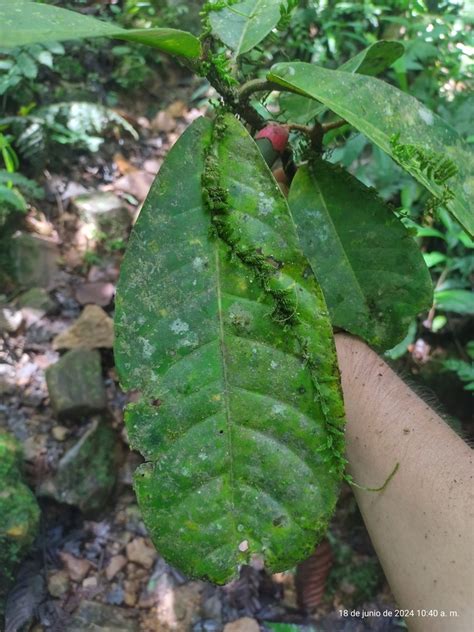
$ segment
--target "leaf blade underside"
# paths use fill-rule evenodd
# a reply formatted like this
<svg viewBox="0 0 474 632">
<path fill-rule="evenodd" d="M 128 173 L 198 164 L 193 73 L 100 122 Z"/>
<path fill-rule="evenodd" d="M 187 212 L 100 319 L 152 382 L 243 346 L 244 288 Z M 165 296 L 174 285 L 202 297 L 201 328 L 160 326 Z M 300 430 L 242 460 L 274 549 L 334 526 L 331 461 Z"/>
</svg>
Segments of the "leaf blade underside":
<svg viewBox="0 0 474 632">
<path fill-rule="evenodd" d="M 253 268 L 241 260 L 242 249 L 256 240 L 256 229 L 267 231 L 270 243 L 276 236 L 275 227 L 259 223 L 258 214 L 268 222 L 270 204 L 291 236 L 279 239 L 281 252 L 287 257 L 282 270 L 288 269 L 294 277 L 305 259 L 293 250 L 296 240 L 287 206 L 252 140 L 238 122 L 228 117 L 222 137 L 216 138 L 211 121 L 198 119 L 171 150 L 135 226 L 121 271 L 116 304 L 116 362 L 122 385 L 127 389 L 141 389 L 141 400 L 127 408 L 126 421 L 131 444 L 143 453 L 147 462 L 136 471 L 135 488 L 144 519 L 156 545 L 165 558 L 187 574 L 223 583 L 236 576 L 239 565 L 260 554 L 271 569 L 289 568 L 312 550 L 334 507 L 344 463 L 342 455 L 343 409 L 331 330 L 322 295 L 306 296 L 316 286 L 313 278 L 302 280 L 302 311 L 317 307 L 323 311 L 308 322 L 289 327 L 271 315 L 276 306 L 273 296 L 263 286 Z M 203 202 L 201 183 L 210 146 L 225 160 L 219 178 L 229 193 L 229 215 L 241 231 L 245 244 L 230 246 L 212 229 L 212 214 Z M 294 327 L 315 329 L 304 355 Z M 320 352 L 320 385 L 308 363 L 316 347 Z M 288 283 L 279 270 L 266 283 L 280 285 Z M 255 197 L 255 185 L 262 186 L 265 197 Z M 230 158 L 239 150 L 239 170 Z"/>
<path fill-rule="evenodd" d="M 290 188 L 289 205 L 295 221 L 303 250 L 320 282 L 329 308 L 333 325 L 359 336 L 380 350 L 390 349 L 403 339 L 412 320 L 419 312 L 432 308 L 433 290 L 431 278 L 419 248 L 401 222 L 375 193 L 342 168 L 318 158 L 311 163 L 299 168 Z"/>
<path fill-rule="evenodd" d="M 40 4 L 26 0 L 0 0 L 0 47 L 9 48 L 37 43 L 68 40 L 82 38 L 105 37 L 133 41 L 156 48 L 164 52 L 188 58 L 197 58 L 200 54 L 200 44 L 198 39 L 190 33 L 181 30 L 165 28 L 145 29 L 123 29 L 113 24 L 63 8 Z"/>
<path fill-rule="evenodd" d="M 267 78 L 297 92 L 318 100 L 360 131 L 387 153 L 436 197 L 443 199 L 446 190 L 442 174 L 437 178 L 436 164 L 424 169 L 421 160 L 413 158 L 413 153 L 440 164 L 448 158 L 458 171 L 447 178 L 446 184 L 454 196 L 445 202 L 448 209 L 470 234 L 474 234 L 474 214 L 471 207 L 474 196 L 474 157 L 457 132 L 415 98 L 376 78 L 327 69 L 303 62 L 277 64 L 272 68 Z"/>
</svg>

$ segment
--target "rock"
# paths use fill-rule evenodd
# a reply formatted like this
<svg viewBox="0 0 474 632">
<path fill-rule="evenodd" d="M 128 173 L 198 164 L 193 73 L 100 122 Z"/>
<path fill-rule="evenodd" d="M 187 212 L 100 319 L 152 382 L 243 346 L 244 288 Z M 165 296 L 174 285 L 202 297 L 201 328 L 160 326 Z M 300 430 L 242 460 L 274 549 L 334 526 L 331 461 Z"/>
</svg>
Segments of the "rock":
<svg viewBox="0 0 474 632">
<path fill-rule="evenodd" d="M 70 584 L 69 573 L 65 570 L 61 570 L 49 575 L 47 584 L 50 595 L 57 598 L 61 596 L 69 590 Z"/>
<path fill-rule="evenodd" d="M 166 632 L 189 632 L 193 629 L 193 625 L 201 618 L 201 609 L 202 597 L 205 585 L 203 582 L 196 581 L 192 581 L 177 587 L 166 573 L 156 580 L 157 589 L 159 585 L 158 597 L 154 611 L 154 618 L 157 623 L 154 629 Z M 145 607 L 142 601 L 140 599 L 140 606 Z"/>
<path fill-rule="evenodd" d="M 87 276 L 87 280 L 92 283 L 103 281 L 107 282 L 108 281 L 113 282 L 117 280 L 119 275 L 119 271 L 117 266 L 113 263 L 105 263 L 103 267 L 100 267 L 96 265 L 91 266 Z"/>
<path fill-rule="evenodd" d="M 202 620 L 193 625 L 192 632 L 222 632 L 224 626 L 220 622 L 210 619 L 206 620 Z"/>
<path fill-rule="evenodd" d="M 153 131 L 159 132 L 163 132 L 167 133 L 173 131 L 176 127 L 176 122 L 172 115 L 165 111 L 159 111 L 151 122 L 151 126 Z"/>
<path fill-rule="evenodd" d="M 86 577 L 82 582 L 82 587 L 87 590 L 93 589 L 97 587 L 98 585 L 98 580 L 96 576 Z"/>
<path fill-rule="evenodd" d="M 281 572 L 272 575 L 273 582 L 280 585 L 283 593 L 281 600 L 282 605 L 287 608 L 298 609 L 298 605 L 297 592 L 295 584 L 295 576 L 293 572 Z"/>
<path fill-rule="evenodd" d="M 68 182 L 64 191 L 61 196 L 62 200 L 65 201 L 78 196 L 88 194 L 88 191 L 82 184 L 71 181 Z"/>
<path fill-rule="evenodd" d="M 16 377 L 15 370 L 13 366 L 6 364 L 0 364 L 0 396 L 13 393 L 16 389 L 15 379 Z"/>
<path fill-rule="evenodd" d="M 15 333 L 20 327 L 23 321 L 23 316 L 21 310 L 15 310 L 9 307 L 5 306 L 0 306 L 0 333 Z"/>
<path fill-rule="evenodd" d="M 69 429 L 65 426 L 57 425 L 52 428 L 52 434 L 55 440 L 62 442 L 66 439 L 69 433 Z"/>
<path fill-rule="evenodd" d="M 111 581 L 120 570 L 122 570 L 127 563 L 127 558 L 122 555 L 114 555 L 109 561 L 105 570 L 106 576 L 108 581 Z"/>
<path fill-rule="evenodd" d="M 54 350 L 63 349 L 70 349 L 81 347 L 88 349 L 103 348 L 112 348 L 114 336 L 112 319 L 97 305 L 87 305 L 78 320 L 68 329 L 54 338 L 53 343 Z"/>
<path fill-rule="evenodd" d="M 139 588 L 138 583 L 134 581 L 130 581 L 126 580 L 124 583 L 124 601 L 127 606 L 132 607 L 137 603 L 138 597 L 137 593 Z"/>
<path fill-rule="evenodd" d="M 60 461 L 56 473 L 40 485 L 38 494 L 52 497 L 59 502 L 79 507 L 85 513 L 96 512 L 104 507 L 109 499 L 115 485 L 117 453 L 118 447 L 114 431 L 103 422 L 95 418 L 89 428 L 71 449 L 67 451 Z"/>
<path fill-rule="evenodd" d="M 139 622 L 135 619 L 127 619 L 126 614 L 126 610 L 113 606 L 103 604 L 96 602 L 83 600 L 80 604 L 78 609 L 69 623 L 67 627 L 68 632 L 89 632 L 93 631 L 108 632 L 139 632 Z"/>
<path fill-rule="evenodd" d="M 184 101 L 180 100 L 176 100 L 167 107 L 165 111 L 171 116 L 175 118 L 183 118 L 187 111 L 187 105 Z"/>
<path fill-rule="evenodd" d="M 207 598 L 203 605 L 202 612 L 204 618 L 213 620 L 218 621 L 222 621 L 222 602 L 219 594 L 216 592 L 208 598 Z"/>
<path fill-rule="evenodd" d="M 0 612 L 2 608 L 2 602 L 12 583 L 17 569 L 21 561 L 30 548 L 36 536 L 39 524 L 40 510 L 32 491 L 22 482 L 21 473 L 22 458 L 20 445 L 12 436 L 6 433 L 0 433 L 0 513 L 2 519 L 0 523 Z"/>
<path fill-rule="evenodd" d="M 56 243 L 52 240 L 26 233 L 17 232 L 13 237 L 11 241 L 10 250 L 14 277 L 20 286 L 28 288 L 37 287 L 49 288 L 54 286 L 59 273 L 57 265 L 57 261 L 59 254 Z"/>
<path fill-rule="evenodd" d="M 123 176 L 114 182 L 114 189 L 126 193 L 130 194 L 138 200 L 143 201 L 146 197 L 153 182 L 154 176 L 148 172 L 140 170 Z"/>
<path fill-rule="evenodd" d="M 226 624 L 223 632 L 260 632 L 260 627 L 257 621 L 249 617 L 244 617 L 239 619 L 232 622 Z"/>
<path fill-rule="evenodd" d="M 144 162 L 143 166 L 146 171 L 151 174 L 155 176 L 159 171 L 162 163 L 162 160 L 153 159 L 149 159 Z"/>
<path fill-rule="evenodd" d="M 94 283 L 82 283 L 76 290 L 76 298 L 79 303 L 83 305 L 89 304 L 93 304 L 101 306 L 107 306 L 111 301 L 115 292 L 115 287 L 112 283 L 104 282 L 96 282 Z"/>
<path fill-rule="evenodd" d="M 124 237 L 131 223 L 131 219 L 128 210 L 121 199 L 112 192 L 108 192 L 96 191 L 98 192 L 78 196 L 73 199 L 73 207 L 84 223 L 83 230 L 85 237 L 93 241 L 95 240 L 98 232 L 105 233 L 108 239 L 120 239 Z"/>
<path fill-rule="evenodd" d="M 156 550 L 150 545 L 147 542 L 144 538 L 138 537 L 127 544 L 126 549 L 128 560 L 139 564 L 148 569 L 152 567 L 157 555 Z"/>
<path fill-rule="evenodd" d="M 112 585 L 112 589 L 107 593 L 106 598 L 107 603 L 111 604 L 118 605 L 122 604 L 124 600 L 124 591 L 122 587 L 116 585 Z"/>
<path fill-rule="evenodd" d="M 174 602 L 174 615 L 176 623 L 172 631 L 181 632 L 187 632 L 201 615 L 202 596 L 204 588 L 204 582 L 192 581 L 175 588 L 173 592 Z"/>
<path fill-rule="evenodd" d="M 60 360 L 46 369 L 46 380 L 52 407 L 59 418 L 76 418 L 104 410 L 107 404 L 106 399 L 106 393 L 102 377 L 101 361 L 99 351 L 84 349 L 73 349 L 65 354 Z"/>
<path fill-rule="evenodd" d="M 91 564 L 88 560 L 84 559 L 78 558 L 71 554 L 66 552 L 61 552 L 60 557 L 70 578 L 74 581 L 81 582 L 85 577 L 91 568 Z"/>
<path fill-rule="evenodd" d="M 55 302 L 44 288 L 34 287 L 20 295 L 17 299 L 17 304 L 21 309 L 26 308 L 38 311 L 44 314 L 49 314 L 55 311 L 56 307 L 57 307 Z"/>
</svg>

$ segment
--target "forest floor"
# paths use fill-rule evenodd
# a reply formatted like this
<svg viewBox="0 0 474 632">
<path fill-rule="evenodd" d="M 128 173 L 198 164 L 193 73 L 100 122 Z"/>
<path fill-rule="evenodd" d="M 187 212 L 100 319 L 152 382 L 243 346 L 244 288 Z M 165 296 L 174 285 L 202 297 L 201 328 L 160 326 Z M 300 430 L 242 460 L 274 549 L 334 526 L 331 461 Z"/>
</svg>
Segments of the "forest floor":
<svg viewBox="0 0 474 632">
<path fill-rule="evenodd" d="M 179 73 L 170 78 L 167 93 L 173 96 L 155 116 L 149 118 L 133 110 L 121 112 L 140 134 L 138 142 L 118 133 L 95 157 L 81 157 L 70 170 L 44 174 L 47 197 L 23 219 L 12 239 L 15 273 L 22 290 L 8 289 L 8 304 L 2 305 L 2 340 L 0 350 L 0 429 L 14 434 L 24 447 L 26 481 L 35 493 L 42 511 L 40 534 L 30 555 L 23 561 L 7 602 L 6 632 L 23 629 L 79 632 L 89 630 L 188 632 L 235 632 L 319 630 L 340 632 L 389 631 L 404 628 L 403 620 L 380 616 L 340 616 L 339 610 L 382 612 L 395 606 L 350 490 L 345 486 L 328 536 L 312 559 L 296 570 L 271 576 L 258 567 L 245 567 L 239 580 L 223 588 L 187 579 L 165 562 L 150 542 L 132 491 L 132 474 L 142 457 L 129 449 L 123 422 L 123 409 L 127 399 L 119 387 L 112 354 L 114 292 L 126 239 L 148 190 L 170 146 L 201 111 L 187 104 L 192 87 Z"/>
</svg>

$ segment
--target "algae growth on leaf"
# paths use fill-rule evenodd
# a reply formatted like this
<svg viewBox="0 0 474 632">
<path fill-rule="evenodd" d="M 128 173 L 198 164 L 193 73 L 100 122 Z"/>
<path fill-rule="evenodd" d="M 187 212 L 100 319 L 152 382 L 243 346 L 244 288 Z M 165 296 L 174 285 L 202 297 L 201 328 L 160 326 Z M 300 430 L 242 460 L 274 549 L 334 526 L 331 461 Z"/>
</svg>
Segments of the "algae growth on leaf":
<svg viewBox="0 0 474 632">
<path fill-rule="evenodd" d="M 135 487 L 146 525 L 163 557 L 189 575 L 224 583 L 237 576 L 239 566 L 260 555 L 270 570 L 286 570 L 308 555 L 324 532 L 335 504 L 343 471 L 343 406 L 331 326 L 322 293 L 299 246 L 288 207 L 257 147 L 243 126 L 229 114 L 211 120 L 197 119 L 171 150 L 149 195 L 132 234 L 122 270 L 116 300 L 116 362 L 123 388 L 141 391 L 139 402 L 127 406 L 126 421 L 131 443 L 147 460 L 136 472 Z"/>
</svg>

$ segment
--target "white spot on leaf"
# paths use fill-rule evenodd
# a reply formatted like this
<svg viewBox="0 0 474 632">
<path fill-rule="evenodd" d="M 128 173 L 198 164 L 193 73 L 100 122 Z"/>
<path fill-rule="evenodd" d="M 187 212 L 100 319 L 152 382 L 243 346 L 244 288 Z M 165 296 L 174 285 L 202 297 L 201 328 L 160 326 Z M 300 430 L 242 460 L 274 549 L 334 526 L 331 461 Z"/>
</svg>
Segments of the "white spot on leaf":
<svg viewBox="0 0 474 632">
<path fill-rule="evenodd" d="M 425 108 L 420 108 L 418 112 L 418 113 L 420 117 L 426 124 L 431 125 L 433 124 L 434 120 L 433 113 L 429 110 Z"/>
<path fill-rule="evenodd" d="M 189 331 L 189 324 L 182 320 L 178 318 L 176 320 L 171 323 L 170 327 L 171 331 L 177 335 L 181 335 Z"/>
</svg>

